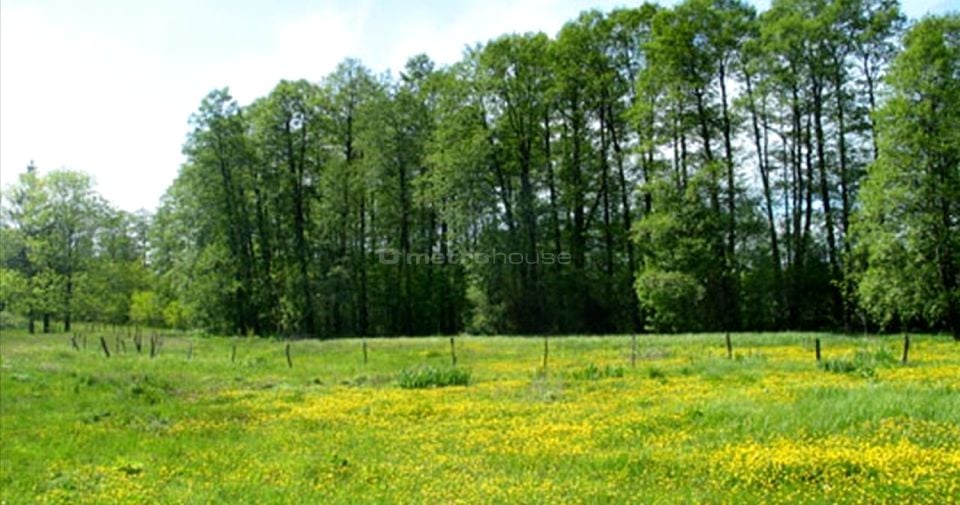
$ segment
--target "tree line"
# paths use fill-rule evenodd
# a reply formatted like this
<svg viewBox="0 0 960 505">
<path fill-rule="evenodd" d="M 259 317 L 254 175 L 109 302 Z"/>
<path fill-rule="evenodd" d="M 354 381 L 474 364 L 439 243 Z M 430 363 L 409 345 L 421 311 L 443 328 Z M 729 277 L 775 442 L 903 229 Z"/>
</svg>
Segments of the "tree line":
<svg viewBox="0 0 960 505">
<path fill-rule="evenodd" d="M 51 331 L 56 320 L 61 321 L 63 330 L 69 332 L 74 320 L 120 324 L 130 320 L 133 301 L 144 298 L 152 287 L 152 276 L 147 259 L 150 216 L 145 212 L 130 213 L 113 208 L 95 192 L 90 177 L 80 172 L 59 169 L 42 177 L 32 162 L 16 184 L 4 190 L 0 236 L 0 305 L 3 327 L 16 326 L 15 315 L 23 318 L 32 334 L 38 322 L 43 332 Z M 136 316 L 140 308 L 135 308 L 132 313 Z"/>
<path fill-rule="evenodd" d="M 551 38 L 542 33 L 510 34 L 469 48 L 455 64 L 437 67 L 425 54 L 412 57 L 398 76 L 374 73 L 356 60 L 346 60 L 320 82 L 281 81 L 268 95 L 241 106 L 225 88 L 209 93 L 192 116 L 181 171 L 152 217 L 114 211 L 90 193 L 89 180 L 69 171 L 39 177 L 31 170 L 4 196 L 4 308 L 40 320 L 77 318 L 201 328 L 217 332 L 314 336 L 476 333 L 594 333 L 656 331 L 900 328 L 946 329 L 960 335 L 960 202 L 960 23 L 956 14 L 908 22 L 894 0 L 777 0 L 762 14 L 740 0 L 687 0 L 670 9 L 655 5 L 583 13 Z"/>
</svg>

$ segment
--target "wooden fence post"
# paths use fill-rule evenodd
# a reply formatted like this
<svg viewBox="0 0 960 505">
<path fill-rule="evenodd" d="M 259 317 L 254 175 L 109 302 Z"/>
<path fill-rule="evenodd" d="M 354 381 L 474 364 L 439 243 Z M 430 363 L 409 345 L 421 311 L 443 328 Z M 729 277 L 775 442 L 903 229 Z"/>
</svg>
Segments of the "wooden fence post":
<svg viewBox="0 0 960 505">
<path fill-rule="evenodd" d="M 449 338 L 451 354 L 452 366 L 456 366 L 457 364 L 457 359 L 455 347 L 455 340 L 453 336 Z"/>
<path fill-rule="evenodd" d="M 729 332 L 727 332 L 725 336 L 726 347 L 728 356 L 728 360 L 733 358 L 732 345 L 731 337 Z"/>
<path fill-rule="evenodd" d="M 362 347 L 363 361 L 364 365 L 367 365 L 368 361 L 368 347 L 367 342 L 365 337 L 363 340 L 362 338 Z"/>
<path fill-rule="evenodd" d="M 816 361 L 819 363 L 821 360 L 821 343 L 820 338 L 815 338 L 815 353 Z"/>
<path fill-rule="evenodd" d="M 231 356 L 231 363 L 234 363 L 236 358 L 236 354 L 237 348 L 235 341 L 232 345 Z"/>
<path fill-rule="evenodd" d="M 100 342 L 104 353 L 107 358 L 111 357 L 110 356 L 110 353 L 109 348 L 105 339 L 103 336 L 100 336 Z"/>
<path fill-rule="evenodd" d="M 636 334 L 632 334 L 631 351 L 631 367 L 635 368 L 636 364 L 637 356 L 637 338 Z"/>
<path fill-rule="evenodd" d="M 544 340 L 543 354 L 542 363 L 542 371 L 545 376 L 547 372 L 548 362 L 549 347 L 548 342 L 548 336 L 544 335 Z"/>
<path fill-rule="evenodd" d="M 902 364 L 908 364 L 908 356 L 910 345 L 910 338 L 909 334 L 905 334 L 904 337 L 903 347 L 902 360 Z"/>
<path fill-rule="evenodd" d="M 291 354 L 291 347 L 290 342 L 286 343 L 285 350 L 286 360 L 289 368 L 292 368 L 293 366 Z"/>
</svg>

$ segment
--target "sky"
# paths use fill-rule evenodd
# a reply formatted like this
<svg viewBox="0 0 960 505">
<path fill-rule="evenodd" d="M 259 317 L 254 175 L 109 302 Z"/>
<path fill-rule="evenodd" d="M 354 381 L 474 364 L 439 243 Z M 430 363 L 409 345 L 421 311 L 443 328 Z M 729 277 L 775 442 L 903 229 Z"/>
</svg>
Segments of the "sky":
<svg viewBox="0 0 960 505">
<path fill-rule="evenodd" d="M 93 176 L 99 193 L 116 206 L 129 211 L 156 208 L 163 193 L 175 178 L 184 159 L 181 149 L 188 130 L 187 120 L 210 90 L 227 86 L 242 105 L 268 93 L 280 79 L 320 80 L 345 58 L 356 57 L 375 72 L 400 70 L 409 57 L 424 52 L 441 65 L 458 61 L 465 47 L 511 32 L 542 31 L 553 36 L 564 23 L 590 7 L 605 10 L 642 3 L 619 0 L 436 0 L 414 1 L 358 0 L 229 1 L 167 0 L 159 3 L 118 0 L 79 2 L 71 0 L 0 0 L 0 186 L 7 187 L 32 160 L 42 173 L 59 168 L 79 169 Z M 960 0 L 906 0 L 903 9 L 911 18 L 958 9 Z M 769 0 L 754 1 L 760 11 L 769 6 Z"/>
</svg>

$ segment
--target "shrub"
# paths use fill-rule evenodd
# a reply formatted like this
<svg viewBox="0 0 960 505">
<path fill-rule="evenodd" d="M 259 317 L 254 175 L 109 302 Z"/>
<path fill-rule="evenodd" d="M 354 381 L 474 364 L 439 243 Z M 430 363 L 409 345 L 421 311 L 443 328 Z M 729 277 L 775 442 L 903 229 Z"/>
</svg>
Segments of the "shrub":
<svg viewBox="0 0 960 505">
<path fill-rule="evenodd" d="M 451 367 L 441 368 L 430 366 L 423 366 L 423 367 L 403 369 L 397 378 L 398 384 L 401 388 L 408 389 L 420 389 L 434 387 L 441 387 L 459 385 L 467 385 L 470 380 L 470 371 L 461 368 Z"/>
</svg>

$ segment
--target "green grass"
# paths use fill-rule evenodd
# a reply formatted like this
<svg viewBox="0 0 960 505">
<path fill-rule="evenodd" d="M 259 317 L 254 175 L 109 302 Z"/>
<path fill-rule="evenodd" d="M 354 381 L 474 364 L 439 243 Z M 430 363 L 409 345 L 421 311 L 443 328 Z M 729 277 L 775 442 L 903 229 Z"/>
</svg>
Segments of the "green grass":
<svg viewBox="0 0 960 505">
<path fill-rule="evenodd" d="M 167 336 L 157 357 L 136 353 L 130 340 L 117 352 L 114 334 L 105 334 L 112 356 L 105 358 L 97 334 L 89 334 L 86 346 L 74 351 L 66 334 L 35 336 L 4 330 L 0 336 L 0 502 L 5 503 L 563 503 L 917 502 L 950 503 L 960 492 L 960 346 L 943 336 L 913 336 L 909 364 L 899 364 L 900 338 L 789 333 L 733 335 L 734 358 L 727 359 L 723 334 L 639 336 L 636 365 L 632 367 L 629 336 L 551 337 L 547 369 L 542 369 L 543 338 L 465 337 L 456 339 L 458 366 L 452 367 L 447 338 L 369 339 L 366 365 L 361 340 L 291 341 L 292 369 L 283 354 L 286 342 L 273 339 Z M 814 337 L 822 341 L 823 363 L 814 360 Z"/>
<path fill-rule="evenodd" d="M 575 370 L 568 375 L 575 380 L 596 380 L 610 378 L 620 378 L 624 377 L 625 369 L 623 365 L 612 365 L 608 364 L 601 367 L 592 363 L 581 369 Z"/>
<path fill-rule="evenodd" d="M 397 383 L 401 388 L 410 389 L 419 389 L 435 387 L 458 386 L 464 386 L 468 384 L 470 380 L 470 372 L 462 368 L 450 367 L 437 367 L 428 365 L 414 368 L 407 368 L 401 371 L 397 379 Z"/>
</svg>

